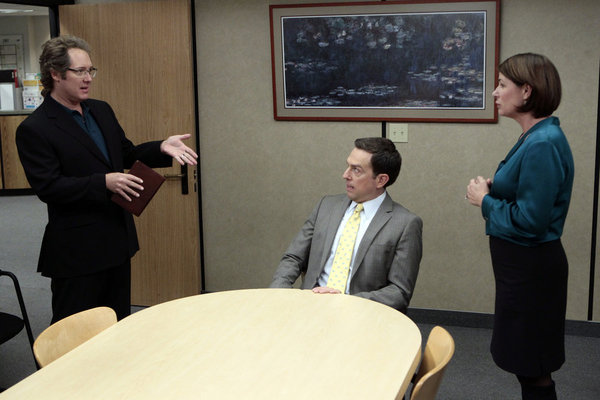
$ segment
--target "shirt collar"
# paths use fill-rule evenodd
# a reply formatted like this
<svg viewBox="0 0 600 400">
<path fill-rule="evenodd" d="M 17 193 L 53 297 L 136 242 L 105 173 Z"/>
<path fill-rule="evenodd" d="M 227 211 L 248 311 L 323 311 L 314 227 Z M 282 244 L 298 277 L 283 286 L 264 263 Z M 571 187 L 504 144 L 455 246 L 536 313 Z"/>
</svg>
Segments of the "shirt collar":
<svg viewBox="0 0 600 400">
<path fill-rule="evenodd" d="M 382 194 L 375 198 L 368 201 L 362 203 L 364 208 L 363 210 L 366 218 L 371 219 L 376 213 L 384 200 L 386 195 L 386 190 Z M 350 207 L 353 211 L 357 204 L 355 201 L 351 201 Z"/>
<path fill-rule="evenodd" d="M 65 106 L 50 96 L 52 99 L 54 101 L 69 113 L 68 114 L 81 116 L 82 114 L 81 114 L 76 110 L 71 109 Z M 80 103 L 84 117 L 89 112 L 89 108 L 86 103 L 82 101 Z"/>
</svg>

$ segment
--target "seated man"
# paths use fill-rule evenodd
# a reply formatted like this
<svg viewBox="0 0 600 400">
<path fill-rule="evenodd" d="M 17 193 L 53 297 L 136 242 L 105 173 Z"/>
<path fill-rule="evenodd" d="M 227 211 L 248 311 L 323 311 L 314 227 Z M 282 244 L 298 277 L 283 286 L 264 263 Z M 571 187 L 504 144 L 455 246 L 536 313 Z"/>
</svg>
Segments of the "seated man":
<svg viewBox="0 0 600 400">
<path fill-rule="evenodd" d="M 415 285 L 422 253 L 422 219 L 393 201 L 386 191 L 386 187 L 393 184 L 400 172 L 401 156 L 391 141 L 383 137 L 356 139 L 355 146 L 347 160 L 348 166 L 343 175 L 346 182 L 346 195 L 326 196 L 320 201 L 282 258 L 270 286 L 276 288 L 290 288 L 301 274 L 305 274 L 302 284 L 302 289 L 311 289 L 316 293 L 346 293 L 377 301 L 405 313 Z"/>
</svg>

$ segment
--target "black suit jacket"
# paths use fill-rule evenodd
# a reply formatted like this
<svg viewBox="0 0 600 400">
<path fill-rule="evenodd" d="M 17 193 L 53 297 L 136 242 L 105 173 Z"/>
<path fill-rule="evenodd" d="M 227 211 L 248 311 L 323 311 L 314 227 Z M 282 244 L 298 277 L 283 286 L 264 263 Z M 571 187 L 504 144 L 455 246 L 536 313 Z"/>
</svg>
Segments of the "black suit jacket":
<svg viewBox="0 0 600 400">
<path fill-rule="evenodd" d="M 138 159 L 153 167 L 169 167 L 173 160 L 160 152 L 160 141 L 146 143 L 136 146 L 127 139 L 112 109 L 106 102 L 90 99 L 85 102 L 102 131 L 111 161 L 106 159 L 90 137 L 58 102 L 48 95 L 41 106 L 19 125 L 16 134 L 16 142 L 20 158 L 30 185 L 41 200 L 47 204 L 48 220 L 43 239 L 38 268 L 42 275 L 52 277 L 74 277 L 96 272 L 121 264 L 134 255 L 139 248 L 133 217 L 110 200 L 111 193 L 106 189 L 105 174 L 113 172 L 122 172 Z"/>
</svg>

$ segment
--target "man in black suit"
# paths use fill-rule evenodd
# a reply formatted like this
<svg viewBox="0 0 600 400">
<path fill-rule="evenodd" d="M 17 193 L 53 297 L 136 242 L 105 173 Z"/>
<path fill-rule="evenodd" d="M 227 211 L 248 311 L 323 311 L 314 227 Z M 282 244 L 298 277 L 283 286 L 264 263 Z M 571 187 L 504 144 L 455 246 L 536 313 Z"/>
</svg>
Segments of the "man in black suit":
<svg viewBox="0 0 600 400">
<path fill-rule="evenodd" d="M 181 141 L 190 138 L 189 134 L 172 136 L 163 141 L 147 142 L 137 146 L 127 139 L 112 109 L 107 103 L 89 98 L 89 90 L 97 69 L 91 64 L 89 44 L 79 38 L 67 36 L 50 39 L 44 44 L 40 62 L 44 101 L 17 129 L 16 139 L 19 155 L 30 185 L 41 200 L 47 204 L 48 217 L 37 269 L 44 276 L 51 278 L 53 323 L 71 314 L 98 306 L 109 306 L 115 310 L 119 320 L 130 314 L 130 260 L 139 248 L 133 217 L 110 200 L 111 194 L 116 193 L 129 200 L 144 188 L 142 179 L 122 172 L 138 159 L 152 167 L 170 167 L 174 158 L 181 164 L 197 165 L 197 154 Z"/>
</svg>

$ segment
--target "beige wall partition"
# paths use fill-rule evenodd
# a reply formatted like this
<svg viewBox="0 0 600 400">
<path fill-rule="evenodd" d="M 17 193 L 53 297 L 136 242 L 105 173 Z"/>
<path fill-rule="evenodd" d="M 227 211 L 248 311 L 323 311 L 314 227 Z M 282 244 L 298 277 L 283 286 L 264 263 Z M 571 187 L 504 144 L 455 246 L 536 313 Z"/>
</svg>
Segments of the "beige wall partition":
<svg viewBox="0 0 600 400">
<path fill-rule="evenodd" d="M 351 122 L 283 122 L 273 120 L 269 23 L 269 4 L 315 3 L 314 0 L 199 0 L 195 2 L 198 74 L 199 119 L 206 289 L 210 291 L 267 286 L 282 254 L 321 195 L 344 192 L 342 174 L 347 156 L 356 137 L 381 135 L 381 123 Z M 414 297 L 411 306 L 416 307 L 493 313 L 494 283 L 484 225 L 478 209 L 466 204 L 464 193 L 469 179 L 477 174 L 490 176 L 520 134 L 518 125 L 512 120 L 501 118 L 497 124 L 409 123 L 409 142 L 397 144 L 404 160 L 401 176 L 390 190 L 391 196 L 424 219 L 424 255 Z M 546 54 L 556 65 L 563 81 L 563 102 L 556 113 L 569 139 L 575 158 L 576 172 L 572 203 L 563 238 L 570 264 L 568 318 L 586 320 L 591 246 L 596 120 L 598 101 L 598 48 L 600 4 L 597 0 L 579 0 L 568 2 L 561 0 L 501 0 L 500 59 L 528 51 Z M 595 295 L 595 319 L 600 321 L 600 286 Z"/>
<path fill-rule="evenodd" d="M 381 135 L 381 123 L 349 122 L 283 122 L 273 120 L 270 49 L 268 0 L 196 0 L 200 125 L 206 288 L 211 291 L 267 286 L 282 254 L 321 195 L 345 191 L 341 176 L 355 137 Z M 401 176 L 390 190 L 391 196 L 424 219 L 424 255 L 412 306 L 417 307 L 493 313 L 494 283 L 484 225 L 478 209 L 468 205 L 463 196 L 469 179 L 477 174 L 490 176 L 520 134 L 518 124 L 502 117 L 497 124 L 409 123 L 409 142 L 397 144 L 404 160 Z M 576 173 L 572 204 L 563 239 L 570 262 L 568 318 L 585 319 L 587 315 L 598 79 L 598 48 L 600 5 L 596 0 L 565 2 L 561 0 L 503 0 L 501 6 L 500 59 L 526 50 L 546 54 L 556 65 L 563 79 L 564 97 L 557 114 L 574 150 Z M 307 3 L 315 1 L 281 0 L 272 3 L 284 4 Z"/>
</svg>

